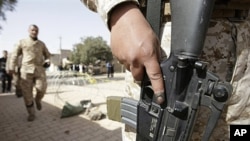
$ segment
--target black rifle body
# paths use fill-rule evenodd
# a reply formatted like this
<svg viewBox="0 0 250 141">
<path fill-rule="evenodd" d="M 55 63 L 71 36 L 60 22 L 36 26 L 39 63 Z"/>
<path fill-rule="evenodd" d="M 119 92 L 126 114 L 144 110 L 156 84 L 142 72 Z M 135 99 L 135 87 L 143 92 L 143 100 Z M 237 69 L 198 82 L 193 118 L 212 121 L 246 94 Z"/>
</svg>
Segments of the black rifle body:
<svg viewBox="0 0 250 141">
<path fill-rule="evenodd" d="M 232 91 L 232 88 L 230 84 L 221 82 L 217 76 L 207 70 L 207 65 L 205 62 L 201 62 L 198 58 L 203 48 L 205 38 L 207 29 L 214 4 L 214 0 L 194 0 L 190 1 L 186 0 L 170 0 L 171 12 L 171 52 L 169 58 L 160 63 L 162 73 L 164 78 L 165 94 L 166 101 L 161 105 L 159 105 L 155 102 L 154 95 L 150 81 L 146 74 L 142 82 L 141 96 L 139 101 L 127 98 L 123 98 L 121 104 L 121 121 L 137 130 L 137 141 L 186 141 L 190 140 L 195 124 L 199 109 L 202 105 L 208 107 L 211 111 L 210 117 L 208 117 L 207 125 L 202 136 L 202 141 L 208 141 L 216 125 L 224 106 Z M 160 37 L 160 30 L 162 22 L 164 4 L 164 0 L 147 0 L 147 6 L 145 16 L 152 27 L 156 34 Z"/>
<path fill-rule="evenodd" d="M 206 106 L 212 111 L 207 123 L 206 129 L 203 135 L 202 141 L 207 141 L 209 138 L 220 116 L 226 101 L 231 93 L 231 87 L 229 84 L 221 82 L 217 76 L 207 70 L 207 64 L 200 61 L 198 57 L 202 51 L 207 30 L 214 4 L 214 0 L 170 0 L 172 28 L 171 33 L 171 53 L 169 58 L 160 63 L 164 79 L 165 91 L 165 96 L 166 100 L 164 104 L 160 105 L 156 104 L 154 97 L 154 93 L 151 87 L 151 83 L 147 76 L 145 76 L 142 85 L 141 96 L 137 108 L 137 121 L 136 125 L 137 135 L 137 141 L 186 141 L 190 140 L 200 106 Z M 164 2 L 160 0 L 148 0 L 146 15 L 146 17 L 157 35 L 160 36 L 160 30 L 162 9 Z"/>
</svg>

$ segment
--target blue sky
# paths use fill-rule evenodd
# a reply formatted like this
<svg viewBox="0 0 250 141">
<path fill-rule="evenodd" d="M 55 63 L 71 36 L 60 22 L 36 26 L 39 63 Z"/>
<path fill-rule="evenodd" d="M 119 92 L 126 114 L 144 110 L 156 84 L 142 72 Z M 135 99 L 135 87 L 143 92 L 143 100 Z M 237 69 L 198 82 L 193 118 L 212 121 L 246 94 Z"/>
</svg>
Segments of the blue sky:
<svg viewBox="0 0 250 141">
<path fill-rule="evenodd" d="M 51 53 L 58 53 L 60 45 L 60 36 L 61 38 L 61 45 L 62 49 L 72 49 L 74 44 L 80 42 L 80 38 L 85 38 L 89 36 L 95 37 L 100 36 L 109 43 L 110 33 L 99 15 L 93 12 L 88 9 L 78 0 L 19 0 L 15 8 L 15 11 L 6 13 L 7 19 L 6 21 L 0 21 L 1 25 L 3 29 L 0 33 L 0 46 L 1 50 L 7 50 L 10 52 L 12 51 L 15 44 L 20 39 L 28 37 L 28 27 L 30 24 L 34 24 L 38 25 L 40 30 L 38 37 L 43 41 L 44 41 Z"/>
</svg>

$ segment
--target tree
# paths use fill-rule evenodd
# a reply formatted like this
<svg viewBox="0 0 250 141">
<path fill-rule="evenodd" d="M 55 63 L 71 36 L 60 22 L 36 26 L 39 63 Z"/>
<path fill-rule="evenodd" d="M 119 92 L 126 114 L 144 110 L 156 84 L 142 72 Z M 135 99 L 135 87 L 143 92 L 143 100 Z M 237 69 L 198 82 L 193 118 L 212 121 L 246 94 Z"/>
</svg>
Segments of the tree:
<svg viewBox="0 0 250 141">
<path fill-rule="evenodd" d="M 6 17 L 5 12 L 8 11 L 12 11 L 16 8 L 14 8 L 17 2 L 17 0 L 0 0 L 0 21 L 5 21 L 6 19 Z M 0 24 L 0 26 L 0 31 L 2 28 Z"/>
<path fill-rule="evenodd" d="M 104 41 L 102 37 L 89 37 L 85 38 L 81 38 L 81 42 L 74 45 L 73 52 L 70 58 L 70 61 L 71 59 L 73 63 L 78 64 L 82 63 L 87 64 L 91 63 L 94 64 L 98 60 L 104 60 L 109 61 L 113 59 L 113 58 L 110 47 L 107 45 L 106 41 Z"/>
</svg>

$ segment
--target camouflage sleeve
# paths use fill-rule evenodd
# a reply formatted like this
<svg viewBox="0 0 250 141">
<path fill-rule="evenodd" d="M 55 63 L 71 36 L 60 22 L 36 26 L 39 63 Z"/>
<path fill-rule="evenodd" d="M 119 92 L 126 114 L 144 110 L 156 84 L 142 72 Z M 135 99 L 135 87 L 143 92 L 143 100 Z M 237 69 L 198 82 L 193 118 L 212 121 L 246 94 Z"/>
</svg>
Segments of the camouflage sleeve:
<svg viewBox="0 0 250 141">
<path fill-rule="evenodd" d="M 108 28 L 109 13 L 115 6 L 124 2 L 134 2 L 135 4 L 139 4 L 138 1 L 139 0 L 81 0 L 81 2 L 85 4 L 89 9 L 95 12 L 99 13 L 99 15 L 100 15 L 107 26 Z"/>
<path fill-rule="evenodd" d="M 10 58 L 9 63 L 9 70 L 15 70 L 15 66 L 16 67 L 19 55 L 23 54 L 22 53 L 21 44 L 22 44 L 20 40 L 15 46 Z"/>
</svg>

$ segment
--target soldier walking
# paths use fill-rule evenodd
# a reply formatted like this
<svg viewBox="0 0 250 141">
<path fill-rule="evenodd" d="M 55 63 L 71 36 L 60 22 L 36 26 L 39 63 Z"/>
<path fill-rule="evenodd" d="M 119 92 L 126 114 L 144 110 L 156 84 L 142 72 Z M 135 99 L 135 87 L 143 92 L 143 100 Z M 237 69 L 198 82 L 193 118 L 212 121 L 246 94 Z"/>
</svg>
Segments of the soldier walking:
<svg viewBox="0 0 250 141">
<path fill-rule="evenodd" d="M 25 39 L 20 40 L 16 45 L 14 50 L 11 56 L 10 63 L 10 74 L 13 74 L 15 68 L 17 64 L 18 58 L 20 56 L 22 56 L 22 60 L 21 65 L 20 74 L 21 87 L 24 100 L 26 108 L 28 112 L 28 121 L 32 121 L 35 119 L 35 115 L 34 102 L 35 101 L 36 106 L 37 110 L 41 110 L 42 108 L 41 101 L 44 96 L 47 87 L 46 76 L 45 68 L 44 66 L 48 67 L 50 63 L 49 59 L 51 55 L 46 46 L 42 41 L 38 39 L 38 35 L 39 29 L 37 25 L 30 25 L 28 30 L 29 34 L 29 37 Z M 36 95 L 34 100 L 33 98 L 33 86 L 34 86 L 36 90 Z"/>
<path fill-rule="evenodd" d="M 7 73 L 6 70 L 7 61 L 8 55 L 8 53 L 5 49 L 3 52 L 3 56 L 4 57 L 0 58 L 0 78 L 2 82 L 2 93 L 9 92 L 11 92 L 12 82 L 12 76 Z M 7 84 L 6 86 L 6 82 L 7 80 Z"/>
</svg>

